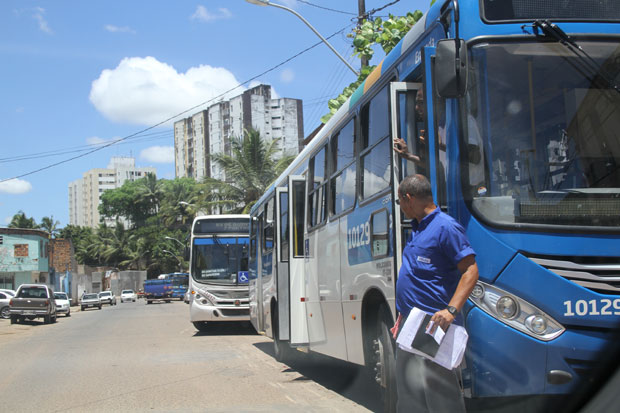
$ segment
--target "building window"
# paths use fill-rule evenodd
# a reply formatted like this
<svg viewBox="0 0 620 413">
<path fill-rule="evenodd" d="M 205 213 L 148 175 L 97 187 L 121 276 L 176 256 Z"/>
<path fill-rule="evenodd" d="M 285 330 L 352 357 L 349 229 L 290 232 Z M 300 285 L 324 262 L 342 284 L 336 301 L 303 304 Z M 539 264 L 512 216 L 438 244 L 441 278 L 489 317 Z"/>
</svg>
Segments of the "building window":
<svg viewBox="0 0 620 413">
<path fill-rule="evenodd" d="M 29 253 L 28 244 L 15 244 L 14 247 L 14 256 L 17 257 L 28 257 Z"/>
</svg>

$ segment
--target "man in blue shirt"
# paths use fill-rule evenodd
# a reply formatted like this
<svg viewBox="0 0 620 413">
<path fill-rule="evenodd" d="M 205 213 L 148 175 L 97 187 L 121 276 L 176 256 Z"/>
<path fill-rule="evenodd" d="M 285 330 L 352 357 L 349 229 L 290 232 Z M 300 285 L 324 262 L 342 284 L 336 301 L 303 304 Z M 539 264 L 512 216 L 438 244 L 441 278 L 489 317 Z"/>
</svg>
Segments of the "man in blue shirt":
<svg viewBox="0 0 620 413">
<path fill-rule="evenodd" d="M 445 332 L 452 322 L 462 325 L 462 317 L 458 314 L 478 280 L 478 271 L 474 251 L 468 241 L 463 227 L 450 216 L 440 211 L 434 203 L 430 183 L 424 175 L 410 175 L 400 183 L 398 191 L 398 202 L 402 211 L 407 218 L 412 219 L 412 232 L 403 251 L 403 257 L 396 288 L 396 307 L 399 314 L 396 329 L 400 327 L 414 306 L 433 316 L 432 334 L 439 324 Z M 398 397 L 397 408 L 399 412 L 409 411 L 424 412 L 465 412 L 465 406 L 456 371 L 447 369 L 421 356 L 405 351 L 396 346 L 396 377 Z"/>
</svg>

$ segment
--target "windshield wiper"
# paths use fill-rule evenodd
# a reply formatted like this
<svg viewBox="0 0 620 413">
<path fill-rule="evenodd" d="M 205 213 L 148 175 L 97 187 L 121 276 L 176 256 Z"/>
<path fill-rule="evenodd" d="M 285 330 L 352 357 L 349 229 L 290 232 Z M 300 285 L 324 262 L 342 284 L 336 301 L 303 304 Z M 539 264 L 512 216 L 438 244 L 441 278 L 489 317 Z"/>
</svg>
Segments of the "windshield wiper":
<svg viewBox="0 0 620 413">
<path fill-rule="evenodd" d="M 537 37 L 552 38 L 564 46 L 579 58 L 585 71 L 589 73 L 588 79 L 592 82 L 600 78 L 606 82 L 608 87 L 620 93 L 620 88 L 615 82 L 614 78 L 604 71 L 602 67 L 572 38 L 563 31 L 560 27 L 548 20 L 535 20 L 532 24 L 533 31 Z"/>
</svg>

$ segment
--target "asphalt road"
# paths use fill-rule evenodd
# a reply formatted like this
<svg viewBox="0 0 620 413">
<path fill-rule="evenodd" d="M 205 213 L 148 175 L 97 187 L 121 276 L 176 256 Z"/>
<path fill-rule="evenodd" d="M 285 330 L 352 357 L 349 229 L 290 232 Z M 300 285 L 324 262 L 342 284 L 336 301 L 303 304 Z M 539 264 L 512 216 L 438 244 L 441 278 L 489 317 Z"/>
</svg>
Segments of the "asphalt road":
<svg viewBox="0 0 620 413">
<path fill-rule="evenodd" d="M 57 324 L 45 325 L 40 320 L 12 326 L 8 320 L 0 320 L 0 411 L 60 411 L 172 411 L 247 412 L 354 412 L 379 410 L 378 396 L 358 367 L 328 359 L 307 356 L 300 361 L 287 366 L 273 359 L 271 340 L 259 335 L 248 325 L 216 325 L 207 333 L 198 333 L 188 319 L 188 305 L 180 302 L 145 305 L 143 300 L 132 303 L 126 303 L 78 312 L 73 306 L 71 318 L 59 317 Z"/>
</svg>

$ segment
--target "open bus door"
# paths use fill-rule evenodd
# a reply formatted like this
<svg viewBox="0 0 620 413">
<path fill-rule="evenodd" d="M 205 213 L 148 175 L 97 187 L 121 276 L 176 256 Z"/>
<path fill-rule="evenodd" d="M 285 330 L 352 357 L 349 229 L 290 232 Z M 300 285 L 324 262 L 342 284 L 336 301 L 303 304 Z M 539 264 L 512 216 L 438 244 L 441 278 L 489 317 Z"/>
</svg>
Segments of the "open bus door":
<svg viewBox="0 0 620 413">
<path fill-rule="evenodd" d="M 392 138 L 400 137 L 404 140 L 410 153 L 420 156 L 422 162 L 418 163 L 401 159 L 395 151 L 391 151 L 393 164 L 394 200 L 398 199 L 398 185 L 405 176 L 415 173 L 419 173 L 428 176 L 428 161 L 423 156 L 424 152 L 428 153 L 428 149 L 423 148 L 428 143 L 422 138 L 424 133 L 424 124 L 422 119 L 416 115 L 416 108 L 419 112 L 419 102 L 421 98 L 421 92 L 423 85 L 419 83 L 392 82 L 390 86 L 391 126 Z M 402 251 L 410 230 L 410 223 L 401 213 L 400 206 L 393 201 L 394 209 L 395 259 L 396 259 L 395 280 L 402 263 Z"/>
<path fill-rule="evenodd" d="M 307 345 L 308 341 L 308 332 L 305 301 L 306 296 L 304 270 L 305 251 L 304 244 L 305 200 L 306 184 L 304 176 L 290 176 L 288 185 L 289 191 L 289 225 L 288 225 L 290 244 L 289 253 L 289 272 L 290 322 L 290 344 L 294 346 L 297 345 Z"/>
</svg>

